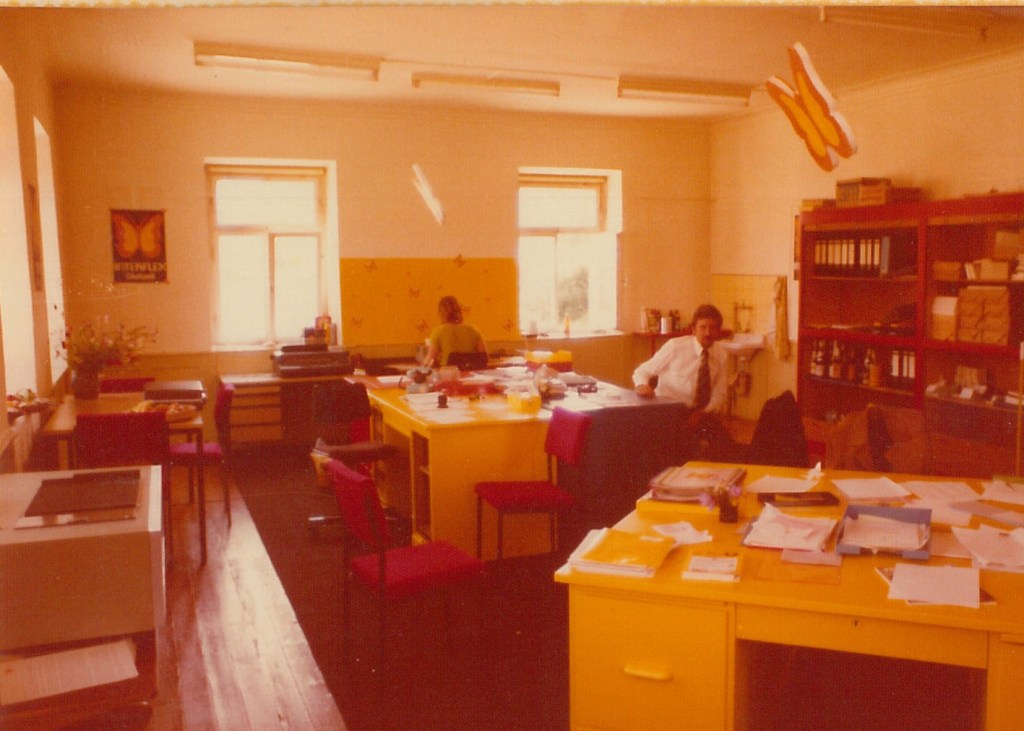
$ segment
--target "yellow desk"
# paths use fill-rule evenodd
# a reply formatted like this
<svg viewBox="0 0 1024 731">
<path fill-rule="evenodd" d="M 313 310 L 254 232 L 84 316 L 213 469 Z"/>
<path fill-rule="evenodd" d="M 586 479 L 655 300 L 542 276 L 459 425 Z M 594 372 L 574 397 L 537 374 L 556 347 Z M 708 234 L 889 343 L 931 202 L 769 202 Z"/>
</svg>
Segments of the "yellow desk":
<svg viewBox="0 0 1024 731">
<path fill-rule="evenodd" d="M 451 398 L 449 409 L 415 409 L 406 398 L 404 389 L 376 388 L 368 391 L 374 413 L 373 430 L 376 436 L 397 447 L 404 456 L 387 461 L 381 469 L 380 487 L 386 503 L 411 517 L 415 541 L 445 540 L 472 554 L 476 551 L 476 497 L 473 487 L 478 481 L 500 479 L 546 479 L 545 439 L 549 412 L 543 410 L 537 415 L 516 414 L 507 407 L 504 396 L 491 395 L 474 401 Z M 549 551 L 547 517 L 542 515 L 519 515 L 506 517 L 506 557 Z M 495 557 L 496 518 L 485 509 L 483 528 L 483 557 Z"/>
<path fill-rule="evenodd" d="M 741 553 L 741 580 L 734 583 L 686 581 L 680 576 L 691 549 L 677 547 L 651 580 L 580 573 L 564 566 L 554 577 L 569 588 L 570 700 L 572 729 L 747 729 L 761 722 L 750 702 L 757 690 L 749 687 L 760 643 L 856 653 L 861 655 L 924 661 L 975 669 L 980 682 L 955 689 L 976 706 L 977 729 L 1024 729 L 1024 707 L 1018 701 L 1024 682 L 1024 575 L 982 570 L 981 586 L 995 597 L 996 603 L 975 609 L 940 606 L 913 606 L 887 599 L 887 587 L 874 568 L 896 565 L 896 556 L 844 556 L 841 568 L 803 567 L 781 563 L 779 551 L 743 547 L 736 525 L 718 523 L 717 514 L 698 511 L 639 515 L 635 510 L 618 523 L 620 528 L 649 533 L 653 524 L 685 520 L 714 534 L 714 548 Z M 748 467 L 747 484 L 766 473 L 797 477 L 802 469 Z M 741 522 L 759 511 L 756 495 L 744 495 L 740 508 Z M 842 516 L 843 504 L 830 508 L 803 509 L 805 514 Z M 967 560 L 932 557 L 931 562 L 967 565 Z M 829 479 L 858 474 L 829 472 L 821 485 L 829 487 Z M 911 476 L 892 475 L 898 482 Z"/>
</svg>

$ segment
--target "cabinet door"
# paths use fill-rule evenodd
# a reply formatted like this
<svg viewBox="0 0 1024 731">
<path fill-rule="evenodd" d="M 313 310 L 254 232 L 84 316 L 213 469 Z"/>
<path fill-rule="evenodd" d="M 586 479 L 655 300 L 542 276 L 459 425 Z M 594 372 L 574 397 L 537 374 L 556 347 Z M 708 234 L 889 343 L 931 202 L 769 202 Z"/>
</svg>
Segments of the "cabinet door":
<svg viewBox="0 0 1024 731">
<path fill-rule="evenodd" d="M 1024 728 L 1024 709 L 1020 702 L 1020 690 L 1024 685 L 1024 636 L 1016 635 L 999 635 L 993 634 L 990 639 L 990 662 L 987 685 L 987 700 L 986 727 L 989 731 L 1017 729 Z"/>
<path fill-rule="evenodd" d="M 570 697 L 573 728 L 686 730 L 725 729 L 727 718 L 727 671 L 731 664 L 728 612 L 723 605 L 618 595 L 573 586 L 570 591 Z"/>
</svg>

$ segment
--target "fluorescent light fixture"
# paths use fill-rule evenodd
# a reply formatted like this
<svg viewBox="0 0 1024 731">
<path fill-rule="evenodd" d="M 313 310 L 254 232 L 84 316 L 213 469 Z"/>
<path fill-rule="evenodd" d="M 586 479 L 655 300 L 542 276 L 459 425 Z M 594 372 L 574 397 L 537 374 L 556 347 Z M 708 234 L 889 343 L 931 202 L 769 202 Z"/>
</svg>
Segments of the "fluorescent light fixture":
<svg viewBox="0 0 1024 731">
<path fill-rule="evenodd" d="M 238 69 L 302 75 L 347 78 L 375 81 L 378 77 L 380 60 L 371 58 L 297 52 L 266 48 L 259 48 L 201 43 L 196 42 L 194 46 L 194 59 L 197 66 Z"/>
<path fill-rule="evenodd" d="M 751 87 L 746 85 L 698 80 L 679 79 L 663 77 L 622 76 L 619 80 L 618 89 L 618 97 L 625 99 L 651 100 L 677 102 L 698 103 L 740 107 L 748 106 Z"/>
<path fill-rule="evenodd" d="M 558 97 L 560 93 L 560 83 L 556 81 L 513 77 L 461 75 L 444 73 L 418 72 L 412 74 L 412 85 L 416 88 L 441 87 L 457 87 L 481 89 L 503 92 Z"/>
<path fill-rule="evenodd" d="M 991 21 L 991 16 L 964 8 L 894 7 L 821 7 L 820 20 L 824 23 L 833 23 L 887 30 L 905 31 L 925 34 L 984 39 L 987 32 L 986 24 Z"/>
</svg>

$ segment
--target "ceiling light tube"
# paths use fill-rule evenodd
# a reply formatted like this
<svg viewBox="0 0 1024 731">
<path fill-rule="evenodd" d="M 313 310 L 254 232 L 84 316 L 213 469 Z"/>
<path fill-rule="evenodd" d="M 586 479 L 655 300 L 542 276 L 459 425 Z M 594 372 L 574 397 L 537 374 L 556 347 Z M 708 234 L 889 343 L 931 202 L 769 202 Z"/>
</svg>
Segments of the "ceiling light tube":
<svg viewBox="0 0 1024 731">
<path fill-rule="evenodd" d="M 377 81 L 380 63 L 379 59 L 325 54 L 316 54 L 292 52 L 275 49 L 245 47 L 200 43 L 194 43 L 194 58 L 196 66 L 201 66 L 317 76 L 324 76 Z"/>
<path fill-rule="evenodd" d="M 422 72 L 412 74 L 412 86 L 416 88 L 439 87 L 460 87 L 482 89 L 504 92 L 558 97 L 560 93 L 560 83 L 556 81 L 511 77 L 460 75 L 441 73 Z"/>
<path fill-rule="evenodd" d="M 958 37 L 985 39 L 987 31 L 985 25 L 987 19 L 966 9 L 958 8 L 955 15 L 941 17 L 935 14 L 925 14 L 930 9 L 922 8 L 821 7 L 819 19 L 824 23 L 833 23 L 879 29 Z"/>
<path fill-rule="evenodd" d="M 624 99 L 649 100 L 709 104 L 742 107 L 748 106 L 751 87 L 745 85 L 697 80 L 678 79 L 661 77 L 646 77 L 624 76 L 619 78 L 618 97 Z"/>
</svg>

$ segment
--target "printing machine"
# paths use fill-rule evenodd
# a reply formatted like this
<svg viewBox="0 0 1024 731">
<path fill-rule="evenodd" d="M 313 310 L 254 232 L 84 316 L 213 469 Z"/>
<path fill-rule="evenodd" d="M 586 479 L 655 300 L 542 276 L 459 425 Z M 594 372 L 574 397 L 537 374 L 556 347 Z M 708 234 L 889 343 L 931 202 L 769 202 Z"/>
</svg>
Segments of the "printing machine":
<svg viewBox="0 0 1024 731">
<path fill-rule="evenodd" d="M 305 377 L 343 375 L 350 375 L 354 369 L 347 349 L 327 346 L 321 344 L 293 345 L 283 346 L 271 355 L 274 373 L 280 377 Z"/>
</svg>

